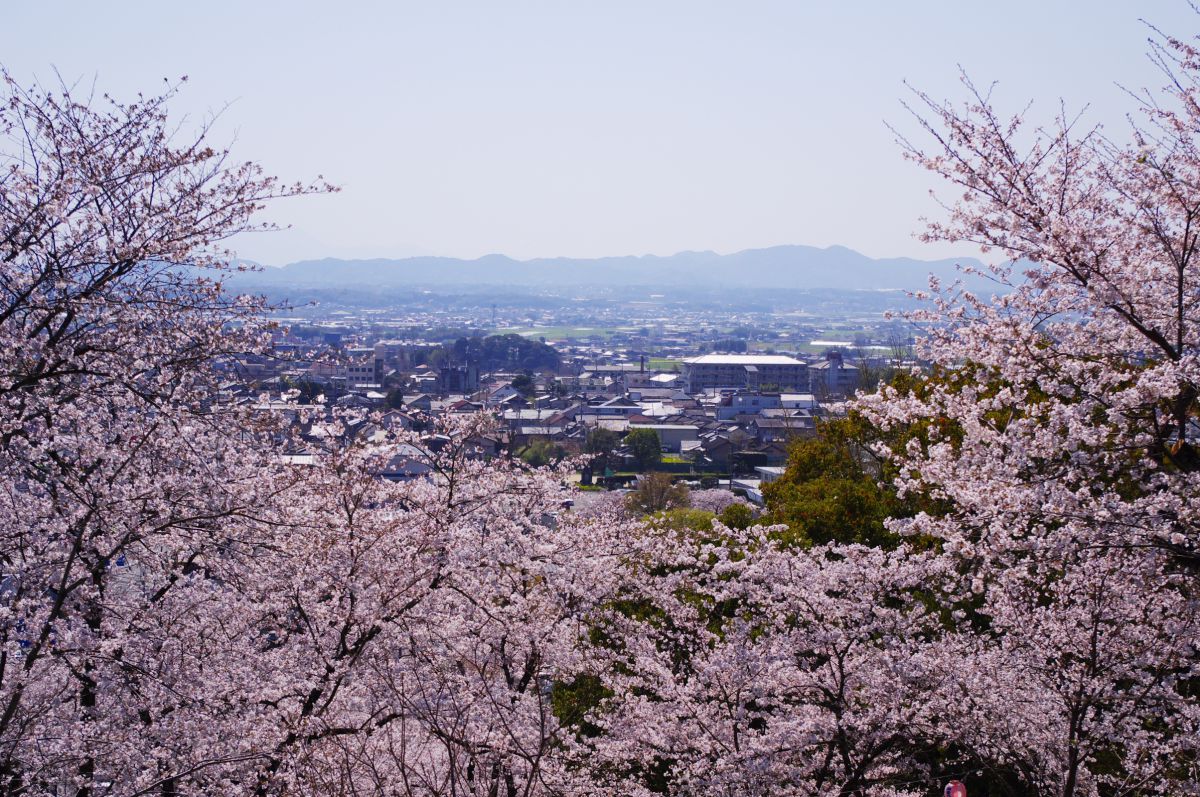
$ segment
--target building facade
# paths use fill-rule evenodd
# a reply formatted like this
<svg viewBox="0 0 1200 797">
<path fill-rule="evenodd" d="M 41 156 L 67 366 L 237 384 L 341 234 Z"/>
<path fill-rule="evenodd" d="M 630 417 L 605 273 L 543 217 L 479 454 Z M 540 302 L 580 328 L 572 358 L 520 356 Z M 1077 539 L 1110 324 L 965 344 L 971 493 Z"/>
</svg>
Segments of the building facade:
<svg viewBox="0 0 1200 797">
<path fill-rule="evenodd" d="M 712 354 L 683 360 L 682 378 L 687 392 L 692 394 L 723 389 L 782 392 L 800 392 L 809 390 L 809 376 L 807 364 L 791 357 L 780 355 Z"/>
</svg>

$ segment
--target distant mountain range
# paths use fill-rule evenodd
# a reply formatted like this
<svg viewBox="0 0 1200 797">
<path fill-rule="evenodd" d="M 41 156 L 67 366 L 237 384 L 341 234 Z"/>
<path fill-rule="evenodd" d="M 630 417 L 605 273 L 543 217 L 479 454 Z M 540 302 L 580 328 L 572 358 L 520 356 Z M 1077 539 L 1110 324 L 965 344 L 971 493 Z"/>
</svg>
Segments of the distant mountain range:
<svg viewBox="0 0 1200 797">
<path fill-rule="evenodd" d="M 439 257 L 357 260 L 328 259 L 305 261 L 238 275 L 235 281 L 245 287 L 257 286 L 277 290 L 289 288 L 439 288 L 489 285 L 532 288 L 609 285 L 714 288 L 720 287 L 854 290 L 923 289 L 931 273 L 948 282 L 962 276 L 957 265 L 980 266 L 979 261 L 971 258 L 926 261 L 906 258 L 873 259 L 843 246 L 823 248 L 796 245 L 747 250 L 725 255 L 709 252 L 683 252 L 669 256 L 623 256 L 592 259 L 544 258 L 520 261 L 501 255 L 489 255 L 472 260 Z M 993 284 L 977 277 L 965 276 L 963 281 L 970 287 Z"/>
</svg>

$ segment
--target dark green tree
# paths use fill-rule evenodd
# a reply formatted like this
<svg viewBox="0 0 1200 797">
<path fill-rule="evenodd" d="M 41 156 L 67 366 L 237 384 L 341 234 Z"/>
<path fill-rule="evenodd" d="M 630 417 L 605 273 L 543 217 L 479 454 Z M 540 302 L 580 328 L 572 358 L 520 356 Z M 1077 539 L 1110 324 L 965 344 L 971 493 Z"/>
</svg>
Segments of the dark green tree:
<svg viewBox="0 0 1200 797">
<path fill-rule="evenodd" d="M 541 467 L 555 462 L 563 457 L 565 453 L 564 448 L 545 439 L 535 439 L 520 454 L 521 459 L 528 464 L 535 467 Z"/>
<path fill-rule="evenodd" d="M 639 471 L 648 471 L 661 463 L 661 443 L 658 433 L 652 429 L 635 429 L 628 433 L 625 439 L 625 444 L 629 447 Z"/>
<path fill-rule="evenodd" d="M 608 467 L 612 452 L 620 445 L 620 436 L 617 432 L 597 426 L 588 432 L 584 447 L 584 453 L 592 455 L 594 463 L 601 469 Z"/>
<path fill-rule="evenodd" d="M 718 518 L 722 524 L 732 529 L 745 530 L 754 524 L 755 520 L 754 510 L 747 503 L 737 502 L 729 505 L 719 513 Z"/>
<path fill-rule="evenodd" d="M 712 347 L 715 351 L 732 352 L 739 353 L 746 352 L 748 347 L 746 341 L 741 339 L 728 338 L 714 341 Z"/>
<path fill-rule="evenodd" d="M 523 373 L 514 377 L 511 382 L 511 386 L 518 391 L 525 397 L 529 397 L 535 394 L 536 390 L 536 383 L 531 374 Z"/>
<path fill-rule="evenodd" d="M 796 440 L 790 448 L 786 471 L 782 477 L 763 486 L 769 522 L 788 525 L 788 539 L 800 545 L 822 544 L 833 541 L 891 547 L 899 540 L 884 528 L 886 518 L 910 514 L 909 507 L 897 497 L 895 491 L 884 477 L 884 466 L 871 452 L 867 445 L 878 435 L 863 419 L 852 416 L 819 423 L 815 437 Z"/>
</svg>

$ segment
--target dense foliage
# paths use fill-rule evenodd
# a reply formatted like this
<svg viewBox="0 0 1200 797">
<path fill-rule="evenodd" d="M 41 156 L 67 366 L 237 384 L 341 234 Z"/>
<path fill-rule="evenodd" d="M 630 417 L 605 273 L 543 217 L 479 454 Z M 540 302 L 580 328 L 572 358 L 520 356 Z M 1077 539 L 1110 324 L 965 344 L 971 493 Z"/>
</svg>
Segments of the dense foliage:
<svg viewBox="0 0 1200 797">
<path fill-rule="evenodd" d="M 907 502 L 899 499 L 885 476 L 888 466 L 886 458 L 872 451 L 872 444 L 880 442 L 879 433 L 858 415 L 820 422 L 815 437 L 797 439 L 790 447 L 786 471 L 782 477 L 763 486 L 764 496 L 770 509 L 770 522 L 787 525 L 788 531 L 783 536 L 795 544 L 808 545 L 838 542 L 894 547 L 900 539 L 884 527 L 887 519 L 911 513 Z"/>
<path fill-rule="evenodd" d="M 443 355 L 455 364 L 475 365 L 484 370 L 516 369 L 531 372 L 554 371 L 560 366 L 560 357 L 558 351 L 544 342 L 513 333 L 480 337 L 458 338 L 453 345 L 445 350 Z"/>
<path fill-rule="evenodd" d="M 624 442 L 634 460 L 637 470 L 644 472 L 652 469 L 661 463 L 662 459 L 661 439 L 654 429 L 632 429 L 625 437 Z"/>
</svg>

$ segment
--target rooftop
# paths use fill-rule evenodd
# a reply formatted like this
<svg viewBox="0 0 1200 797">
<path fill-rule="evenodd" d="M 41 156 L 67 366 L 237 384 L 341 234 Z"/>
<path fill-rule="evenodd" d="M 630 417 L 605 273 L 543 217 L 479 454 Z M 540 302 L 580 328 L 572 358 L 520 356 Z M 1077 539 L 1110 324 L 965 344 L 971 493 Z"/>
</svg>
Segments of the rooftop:
<svg viewBox="0 0 1200 797">
<path fill-rule="evenodd" d="M 698 431 L 699 427 L 695 425 L 687 424 L 676 424 L 630 423 L 628 428 L 635 429 L 673 430 Z"/>
<path fill-rule="evenodd" d="M 777 355 L 718 354 L 710 354 L 686 359 L 683 361 L 688 364 L 717 365 L 748 366 L 798 365 L 805 365 L 800 361 L 789 356 Z"/>
</svg>

